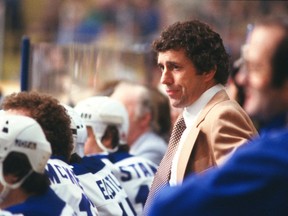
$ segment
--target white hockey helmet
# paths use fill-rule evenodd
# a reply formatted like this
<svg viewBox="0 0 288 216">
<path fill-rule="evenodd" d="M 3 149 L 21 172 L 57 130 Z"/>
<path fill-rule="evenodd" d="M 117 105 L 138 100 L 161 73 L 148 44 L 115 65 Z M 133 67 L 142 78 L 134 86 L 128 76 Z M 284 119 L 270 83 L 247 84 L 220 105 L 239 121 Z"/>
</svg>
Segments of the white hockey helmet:
<svg viewBox="0 0 288 216">
<path fill-rule="evenodd" d="M 66 110 L 71 119 L 71 123 L 70 127 L 72 131 L 73 135 L 73 142 L 74 148 L 72 152 L 73 153 L 75 152 L 82 157 L 84 156 L 84 145 L 86 141 L 87 137 L 87 129 L 85 124 L 83 120 L 80 116 L 75 110 L 74 108 L 66 104 L 62 104 Z"/>
<path fill-rule="evenodd" d="M 12 152 L 16 152 L 25 154 L 31 164 L 32 170 L 38 173 L 44 173 L 45 167 L 47 162 L 51 155 L 51 148 L 50 144 L 47 140 L 43 131 L 40 125 L 33 119 L 26 116 L 6 114 L 0 116 L 0 180 L 3 185 L 9 185 L 4 179 L 3 172 L 3 162 L 8 155 Z M 24 181 L 22 179 L 21 183 Z M 21 184 L 17 184 L 18 186 Z"/>
<path fill-rule="evenodd" d="M 101 139 L 105 132 L 108 125 L 116 125 L 119 133 L 119 144 L 121 145 L 127 144 L 127 138 L 129 126 L 129 120 L 128 113 L 124 105 L 120 102 L 109 97 L 105 96 L 94 96 L 79 102 L 75 107 L 76 112 L 80 114 L 80 116 L 84 121 L 87 126 L 91 126 L 95 135 L 97 142 L 101 144 Z"/>
</svg>

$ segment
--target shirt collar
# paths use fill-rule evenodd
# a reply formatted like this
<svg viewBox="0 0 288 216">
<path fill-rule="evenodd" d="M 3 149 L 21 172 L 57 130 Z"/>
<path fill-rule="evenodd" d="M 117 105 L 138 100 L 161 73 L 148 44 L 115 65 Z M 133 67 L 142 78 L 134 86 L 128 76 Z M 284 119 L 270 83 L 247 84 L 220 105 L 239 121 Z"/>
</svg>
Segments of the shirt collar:
<svg viewBox="0 0 288 216">
<path fill-rule="evenodd" d="M 184 108 L 183 112 L 183 116 L 186 126 L 188 127 L 192 126 L 193 123 L 197 116 L 200 112 L 211 99 L 216 93 L 225 88 L 224 87 L 222 84 L 217 84 L 205 91 L 194 103 L 189 106 Z"/>
</svg>

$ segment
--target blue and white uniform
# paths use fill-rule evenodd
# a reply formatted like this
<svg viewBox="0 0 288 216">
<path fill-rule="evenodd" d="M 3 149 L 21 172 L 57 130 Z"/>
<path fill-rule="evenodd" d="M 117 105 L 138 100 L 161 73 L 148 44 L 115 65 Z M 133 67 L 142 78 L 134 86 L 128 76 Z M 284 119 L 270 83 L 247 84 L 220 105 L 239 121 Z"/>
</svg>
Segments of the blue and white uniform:
<svg viewBox="0 0 288 216">
<path fill-rule="evenodd" d="M 106 154 L 100 154 L 94 157 L 102 158 L 103 161 L 108 164 L 119 181 L 125 190 L 138 216 L 143 214 L 143 208 L 145 203 L 155 174 L 157 169 L 157 165 L 144 158 L 137 156 L 132 155 L 126 152 L 116 151 L 118 152 Z"/>
<path fill-rule="evenodd" d="M 128 153 L 126 148 L 129 126 L 129 115 L 124 105 L 120 102 L 111 98 L 103 96 L 94 96 L 96 97 L 91 97 L 79 103 L 75 108 L 76 112 L 78 112 L 88 128 L 92 130 L 94 136 L 91 136 L 92 133 L 87 133 L 90 141 L 84 144 L 90 146 L 97 145 L 105 153 L 99 154 L 98 151 L 85 151 L 90 157 L 96 157 L 100 158 L 108 165 L 123 187 L 137 214 L 138 215 L 142 215 L 144 205 L 146 201 L 153 178 L 157 168 L 156 164 L 151 163 L 142 157 L 134 156 Z M 112 146 L 109 146 L 102 143 L 103 139 L 104 138 L 110 141 Z M 112 132 L 113 136 L 105 137 L 106 132 L 108 133 Z M 115 130 L 117 130 L 118 134 L 116 137 Z"/>
<path fill-rule="evenodd" d="M 46 168 L 46 172 L 48 175 L 51 183 L 51 187 L 55 192 L 58 196 L 71 206 L 73 207 L 77 215 L 84 216 L 93 216 L 98 215 L 97 209 L 91 201 L 84 192 L 83 188 L 73 170 L 71 166 L 62 160 L 58 158 L 52 157 L 54 158 L 49 159 Z"/>
<path fill-rule="evenodd" d="M 80 182 L 83 187 L 85 193 L 95 205 L 100 215 L 104 215 L 111 216 L 109 215 L 117 216 L 128 215 L 134 216 L 136 214 L 130 202 L 126 193 L 122 187 L 117 179 L 111 171 L 109 167 L 98 158 L 96 157 L 88 157 L 84 156 L 80 163 L 72 163 L 74 173 L 76 174 Z"/>
<path fill-rule="evenodd" d="M 50 187 L 46 193 L 42 195 L 32 196 L 27 199 L 23 202 L 9 207 L 6 210 L 10 212 L 14 215 L 37 216 L 76 216 L 76 214 L 72 208 L 72 207 L 66 204 L 63 200 L 59 198 L 51 188 Z M 5 215 L 0 212 L 0 216 Z"/>
</svg>

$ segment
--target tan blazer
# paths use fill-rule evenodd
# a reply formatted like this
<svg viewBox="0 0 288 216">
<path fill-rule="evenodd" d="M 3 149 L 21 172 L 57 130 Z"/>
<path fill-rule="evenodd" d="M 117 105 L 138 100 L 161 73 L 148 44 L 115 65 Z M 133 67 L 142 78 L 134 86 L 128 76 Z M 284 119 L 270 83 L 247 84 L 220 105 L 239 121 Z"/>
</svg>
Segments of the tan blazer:
<svg viewBox="0 0 288 216">
<path fill-rule="evenodd" d="M 257 131 L 254 126 L 253 123 L 241 106 L 235 101 L 230 99 L 225 90 L 221 90 L 211 99 L 201 112 L 196 122 L 190 131 L 180 155 L 179 163 L 177 169 L 177 181 L 182 182 L 187 175 L 193 172 L 198 173 L 204 171 L 210 167 L 219 165 L 225 161 L 233 152 L 238 147 L 254 136 L 258 135 Z"/>
</svg>

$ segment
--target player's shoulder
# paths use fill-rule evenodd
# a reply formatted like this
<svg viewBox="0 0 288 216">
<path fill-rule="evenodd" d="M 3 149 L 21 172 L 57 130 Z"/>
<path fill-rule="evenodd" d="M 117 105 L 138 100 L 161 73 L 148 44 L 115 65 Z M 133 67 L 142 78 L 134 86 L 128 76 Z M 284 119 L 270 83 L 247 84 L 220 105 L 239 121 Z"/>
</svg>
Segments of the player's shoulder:
<svg viewBox="0 0 288 216">
<path fill-rule="evenodd" d="M 118 162 L 119 165 L 121 163 L 124 164 L 126 163 L 127 164 L 131 163 L 129 164 L 138 163 L 147 164 L 157 167 L 157 165 L 155 163 L 148 159 L 138 155 L 131 155 L 131 157 L 128 157 Z"/>
<path fill-rule="evenodd" d="M 87 173 L 88 172 L 92 172 L 90 173 L 94 174 L 102 170 L 106 165 L 100 158 L 91 156 L 84 156 L 81 161 L 82 162 L 76 163 L 71 164 L 75 173 L 76 174 L 78 175 Z"/>
<path fill-rule="evenodd" d="M 59 158 L 50 158 L 47 162 L 47 164 L 53 165 L 54 167 L 54 165 L 65 166 L 69 166 L 69 164 Z"/>
</svg>

